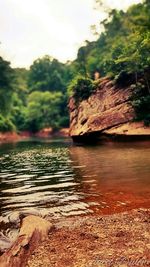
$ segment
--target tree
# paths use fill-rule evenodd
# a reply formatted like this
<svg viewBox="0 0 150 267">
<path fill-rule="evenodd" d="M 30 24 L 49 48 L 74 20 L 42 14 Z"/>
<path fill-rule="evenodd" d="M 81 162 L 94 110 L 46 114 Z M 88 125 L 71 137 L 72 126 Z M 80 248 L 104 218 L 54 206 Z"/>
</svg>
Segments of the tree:
<svg viewBox="0 0 150 267">
<path fill-rule="evenodd" d="M 30 91 L 51 91 L 49 92 L 59 91 L 64 92 L 65 90 L 65 65 L 54 59 L 48 56 L 44 56 L 43 58 L 35 60 L 31 66 L 30 69 L 28 86 L 29 84 Z"/>
<path fill-rule="evenodd" d="M 15 129 L 15 127 L 10 118 L 10 114 L 12 106 L 12 98 L 14 90 L 14 75 L 13 70 L 10 66 L 10 62 L 6 61 L 1 57 L 0 58 L 0 131 L 10 131 Z"/>
<path fill-rule="evenodd" d="M 0 113 L 5 114 L 5 115 L 9 113 L 11 108 L 12 98 L 13 91 L 14 89 L 13 85 L 14 79 L 14 74 L 12 69 L 10 66 L 10 62 L 6 61 L 1 57 L 0 58 Z"/>
<path fill-rule="evenodd" d="M 51 127 L 55 129 L 59 128 L 60 117 L 62 116 L 61 109 L 60 109 L 62 98 L 62 94 L 59 92 L 52 93 L 47 91 L 48 92 L 41 92 L 35 91 L 30 94 L 28 98 L 27 112 L 27 116 L 28 126 L 31 131 L 35 132 L 43 128 L 47 127 Z"/>
</svg>

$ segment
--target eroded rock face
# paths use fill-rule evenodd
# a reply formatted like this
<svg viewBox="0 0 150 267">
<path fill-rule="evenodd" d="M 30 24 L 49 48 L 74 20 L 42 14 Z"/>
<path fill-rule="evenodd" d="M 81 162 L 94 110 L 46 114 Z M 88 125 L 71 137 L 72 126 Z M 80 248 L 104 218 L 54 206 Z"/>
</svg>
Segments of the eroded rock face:
<svg viewBox="0 0 150 267">
<path fill-rule="evenodd" d="M 135 114 L 130 102 L 130 98 L 132 94 L 132 91 L 130 87 L 124 88 L 119 88 L 113 84 L 114 83 L 107 78 L 103 78 L 105 79 L 101 79 L 100 83 L 95 93 L 94 93 L 86 100 L 84 100 L 77 106 L 73 98 L 71 98 L 69 103 L 70 117 L 70 136 L 74 137 L 79 136 L 84 136 L 84 135 L 96 132 L 103 132 L 116 126 L 122 125 L 131 121 L 132 121 L 135 116 Z"/>
</svg>

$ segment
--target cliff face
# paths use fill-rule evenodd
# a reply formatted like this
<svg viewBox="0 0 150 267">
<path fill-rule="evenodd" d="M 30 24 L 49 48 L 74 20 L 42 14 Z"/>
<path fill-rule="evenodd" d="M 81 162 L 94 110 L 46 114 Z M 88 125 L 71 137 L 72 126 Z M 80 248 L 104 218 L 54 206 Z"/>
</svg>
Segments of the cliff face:
<svg viewBox="0 0 150 267">
<path fill-rule="evenodd" d="M 74 138 L 79 137 L 83 138 L 95 133 L 98 134 L 112 134 L 119 133 L 119 129 L 121 129 L 122 133 L 127 133 L 130 127 L 132 131 L 132 134 L 136 134 L 136 129 L 134 132 L 134 128 L 138 128 L 137 125 L 134 127 L 135 123 L 129 123 L 132 122 L 135 116 L 134 110 L 131 105 L 130 100 L 131 94 L 132 96 L 132 91 L 130 87 L 120 88 L 114 85 L 112 81 L 111 81 L 106 78 L 101 79 L 100 83 L 96 91 L 86 100 L 84 100 L 77 106 L 73 97 L 71 98 L 69 103 L 70 117 L 70 136 Z M 145 130 L 150 134 L 149 128 Z"/>
</svg>

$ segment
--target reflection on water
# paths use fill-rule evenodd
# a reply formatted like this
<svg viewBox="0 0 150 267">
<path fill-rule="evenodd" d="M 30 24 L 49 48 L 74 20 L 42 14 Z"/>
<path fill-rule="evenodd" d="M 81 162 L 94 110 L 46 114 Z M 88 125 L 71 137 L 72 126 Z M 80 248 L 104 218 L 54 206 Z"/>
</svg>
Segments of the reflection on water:
<svg viewBox="0 0 150 267">
<path fill-rule="evenodd" d="M 82 189 L 85 194 L 85 201 L 88 203 L 92 201 L 96 202 L 100 205 L 91 208 L 100 214 L 117 212 L 140 207 L 150 207 L 150 144 L 146 143 L 132 144 L 133 143 L 117 144 L 104 145 L 106 146 L 86 147 L 70 147 L 70 157 L 73 162 L 77 161 L 77 165 L 82 165 L 87 167 L 76 170 L 76 176 L 81 179 Z"/>
<path fill-rule="evenodd" d="M 149 205 L 150 189 L 150 148 L 148 143 L 142 144 L 118 144 L 103 146 L 91 146 L 81 147 L 73 146 L 68 139 L 63 140 L 56 139 L 46 142 L 38 141 L 23 142 L 16 144 L 0 145 L 0 182 L 1 186 L 0 193 L 1 200 L 0 205 L 0 221 L 2 230 L 0 240 L 0 247 L 6 247 L 10 240 L 13 241 L 17 233 L 16 229 L 20 220 L 20 215 L 33 214 L 38 214 L 43 217 L 52 216 L 55 218 L 72 215 L 92 213 L 92 212 L 105 213 L 116 212 L 137 207 L 146 207 Z"/>
</svg>

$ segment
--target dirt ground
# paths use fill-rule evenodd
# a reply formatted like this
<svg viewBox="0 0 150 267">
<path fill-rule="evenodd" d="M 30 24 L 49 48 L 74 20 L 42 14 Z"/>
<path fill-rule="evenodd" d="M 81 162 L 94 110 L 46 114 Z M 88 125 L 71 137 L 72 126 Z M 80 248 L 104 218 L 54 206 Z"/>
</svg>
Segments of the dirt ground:
<svg viewBox="0 0 150 267">
<path fill-rule="evenodd" d="M 28 261 L 27 267 L 101 267 L 123 267 L 128 266 L 132 267 L 143 266 L 150 266 L 150 209 L 137 209 L 139 210 L 128 211 L 121 213 L 110 215 L 65 218 L 58 222 L 54 222 L 54 227 L 49 234 L 48 239 L 41 243 L 39 247 L 33 252 Z"/>
</svg>

